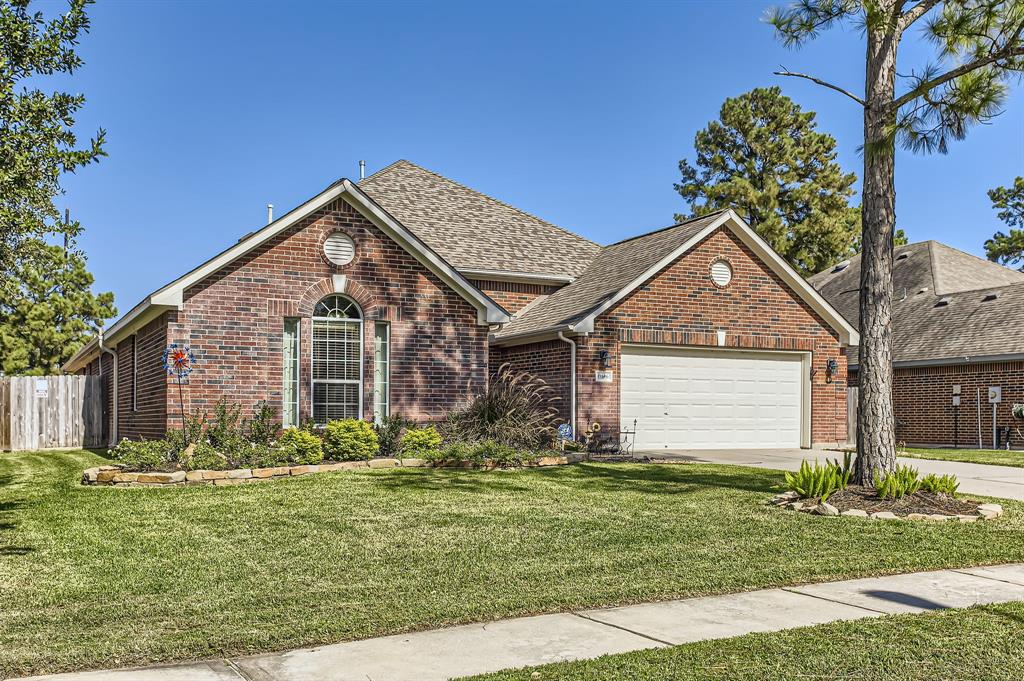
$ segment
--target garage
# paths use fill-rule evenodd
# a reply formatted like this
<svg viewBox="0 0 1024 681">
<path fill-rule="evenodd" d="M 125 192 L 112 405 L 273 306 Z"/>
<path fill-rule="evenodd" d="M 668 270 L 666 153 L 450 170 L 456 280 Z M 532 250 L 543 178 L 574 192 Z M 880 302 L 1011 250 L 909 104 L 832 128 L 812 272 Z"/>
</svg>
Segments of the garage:
<svg viewBox="0 0 1024 681">
<path fill-rule="evenodd" d="M 624 425 L 637 423 L 636 449 L 761 449 L 792 448 L 809 445 L 809 416 L 806 372 L 807 352 L 762 352 L 714 349 L 706 350 L 668 346 L 623 346 L 621 360 L 621 418 Z"/>
</svg>

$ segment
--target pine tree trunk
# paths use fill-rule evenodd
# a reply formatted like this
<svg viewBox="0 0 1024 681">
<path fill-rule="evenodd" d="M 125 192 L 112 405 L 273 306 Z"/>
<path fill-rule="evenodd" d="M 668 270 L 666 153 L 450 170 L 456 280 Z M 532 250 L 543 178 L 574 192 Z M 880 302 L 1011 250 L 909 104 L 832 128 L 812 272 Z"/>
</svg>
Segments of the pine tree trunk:
<svg viewBox="0 0 1024 681">
<path fill-rule="evenodd" d="M 898 38 L 887 40 L 884 29 L 868 30 L 868 46 L 864 119 L 864 166 L 862 196 L 862 249 L 860 291 L 860 340 L 858 368 L 859 396 L 857 423 L 858 439 L 854 483 L 871 485 L 874 471 L 889 471 L 895 467 L 895 426 L 892 396 L 892 343 L 891 326 L 893 287 L 892 281 L 893 241 L 895 225 L 894 147 L 891 133 L 896 114 L 888 109 L 894 95 Z"/>
</svg>

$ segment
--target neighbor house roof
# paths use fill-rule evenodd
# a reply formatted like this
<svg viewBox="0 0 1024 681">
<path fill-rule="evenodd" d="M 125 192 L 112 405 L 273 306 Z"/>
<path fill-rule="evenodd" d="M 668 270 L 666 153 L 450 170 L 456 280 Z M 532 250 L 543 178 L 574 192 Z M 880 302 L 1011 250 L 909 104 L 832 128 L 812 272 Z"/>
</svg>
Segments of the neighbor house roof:
<svg viewBox="0 0 1024 681">
<path fill-rule="evenodd" d="M 730 229 L 796 292 L 804 300 L 838 331 L 843 343 L 857 344 L 857 331 L 756 233 L 730 209 L 689 220 L 667 228 L 615 243 L 601 249 L 589 266 L 574 282 L 527 306 L 508 324 L 491 336 L 498 343 L 522 342 L 558 332 L 586 333 L 592 331 L 595 318 L 623 299 L 718 228 Z"/>
<path fill-rule="evenodd" d="M 600 250 L 598 244 L 405 160 L 399 160 L 361 181 L 358 185 L 380 205 L 460 271 L 470 277 L 504 273 L 547 277 L 563 283 L 581 274 Z"/>
<path fill-rule="evenodd" d="M 894 362 L 899 365 L 958 363 L 1024 355 L 1024 334 L 1020 334 L 1021 314 L 1024 309 L 1024 273 L 1014 271 L 934 241 L 925 241 L 896 248 L 894 253 L 893 348 Z M 861 260 L 858 256 L 808 278 L 810 282 L 856 327 L 859 323 L 859 296 Z M 858 363 L 855 350 L 850 358 L 851 365 Z"/>
</svg>

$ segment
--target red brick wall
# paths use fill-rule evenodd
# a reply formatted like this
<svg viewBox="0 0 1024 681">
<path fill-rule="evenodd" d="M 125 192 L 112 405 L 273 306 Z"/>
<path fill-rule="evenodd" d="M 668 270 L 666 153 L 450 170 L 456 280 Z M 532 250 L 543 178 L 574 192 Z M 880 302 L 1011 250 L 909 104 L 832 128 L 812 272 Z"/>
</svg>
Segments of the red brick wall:
<svg viewBox="0 0 1024 681">
<path fill-rule="evenodd" d="M 578 365 L 579 430 L 596 420 L 607 428 L 619 427 L 620 343 L 663 343 L 703 346 L 717 346 L 717 329 L 727 331 L 726 347 L 811 351 L 813 358 L 811 436 L 813 443 L 834 443 L 846 440 L 846 358 L 834 331 L 730 231 L 719 229 L 620 303 L 597 319 L 593 335 L 579 340 Z M 709 280 L 709 266 L 718 256 L 729 259 L 734 273 L 731 285 L 721 290 Z M 596 384 L 593 373 L 601 369 L 598 354 L 602 349 L 611 352 L 613 382 Z M 825 368 L 828 358 L 838 361 L 839 370 L 832 383 L 826 383 Z"/>
<path fill-rule="evenodd" d="M 422 421 L 436 420 L 483 389 L 487 380 L 487 327 L 476 324 L 477 311 L 343 200 L 339 200 L 187 290 L 183 311 L 167 313 L 167 342 L 190 344 L 197 364 L 186 392 L 186 410 L 209 410 L 222 395 L 249 410 L 260 400 L 269 400 L 280 412 L 282 399 L 282 343 L 284 318 L 300 317 L 300 419 L 311 417 L 311 314 L 316 301 L 333 292 L 332 274 L 347 277 L 347 294 L 361 306 L 364 316 L 364 418 L 372 418 L 373 348 L 373 322 L 380 319 L 391 323 L 391 412 Z M 346 232 L 356 244 L 356 259 L 343 267 L 333 266 L 322 256 L 322 242 L 337 230 Z M 170 426 L 180 426 L 176 391 L 167 391 L 164 409 Z"/>
<path fill-rule="evenodd" d="M 550 294 L 560 287 L 554 286 L 513 282 L 473 280 L 473 284 L 513 315 L 539 296 Z"/>
<path fill-rule="evenodd" d="M 496 371 L 507 362 L 515 371 L 527 371 L 544 380 L 553 388 L 554 394 L 560 398 L 556 404 L 560 420 L 570 422 L 571 398 L 571 352 L 568 344 L 560 340 L 552 340 L 502 348 L 492 347 L 490 361 L 492 371 Z"/>
<path fill-rule="evenodd" d="M 987 402 L 988 387 L 996 386 L 1002 387 L 1003 401 L 997 406 L 996 423 L 999 427 L 1009 426 L 1020 427 L 1010 414 L 1013 403 L 1024 403 L 1024 361 L 906 368 L 897 368 L 894 372 L 894 409 L 897 420 L 897 438 L 909 445 L 959 446 L 978 447 L 978 389 L 982 392 L 980 410 L 983 448 L 992 448 L 992 405 Z M 953 385 L 961 386 L 961 404 L 958 410 L 952 406 Z M 1024 448 L 1024 442 L 1014 432 L 1013 441 L 1014 448 Z M 959 433 L 956 433 L 954 416 L 958 413 Z M 856 382 L 855 371 L 851 381 Z"/>
</svg>

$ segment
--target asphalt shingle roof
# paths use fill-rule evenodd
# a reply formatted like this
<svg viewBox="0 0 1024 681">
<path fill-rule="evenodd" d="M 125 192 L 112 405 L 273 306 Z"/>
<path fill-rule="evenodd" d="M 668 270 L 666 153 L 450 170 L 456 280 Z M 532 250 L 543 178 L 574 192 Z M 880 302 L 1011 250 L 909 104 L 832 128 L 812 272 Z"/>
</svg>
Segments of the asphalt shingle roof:
<svg viewBox="0 0 1024 681">
<path fill-rule="evenodd" d="M 577 322 L 610 298 L 659 261 L 721 216 L 720 212 L 698 218 L 661 230 L 606 246 L 594 257 L 589 266 L 575 281 L 533 304 L 522 314 L 495 334 L 497 340 L 558 327 Z"/>
<path fill-rule="evenodd" d="M 894 264 L 893 343 L 894 361 L 933 360 L 1024 353 L 1024 335 L 1021 331 L 1024 308 L 1024 273 L 1014 271 L 934 241 L 926 241 L 896 248 Z M 808 281 L 855 327 L 859 324 L 860 257 L 856 256 L 843 268 L 835 267 L 811 276 Z M 851 363 L 857 363 L 856 349 L 851 347 Z"/>
<path fill-rule="evenodd" d="M 598 244 L 405 160 L 400 160 L 359 182 L 359 186 L 374 200 L 456 268 L 575 277 L 583 272 L 600 249 Z"/>
</svg>

